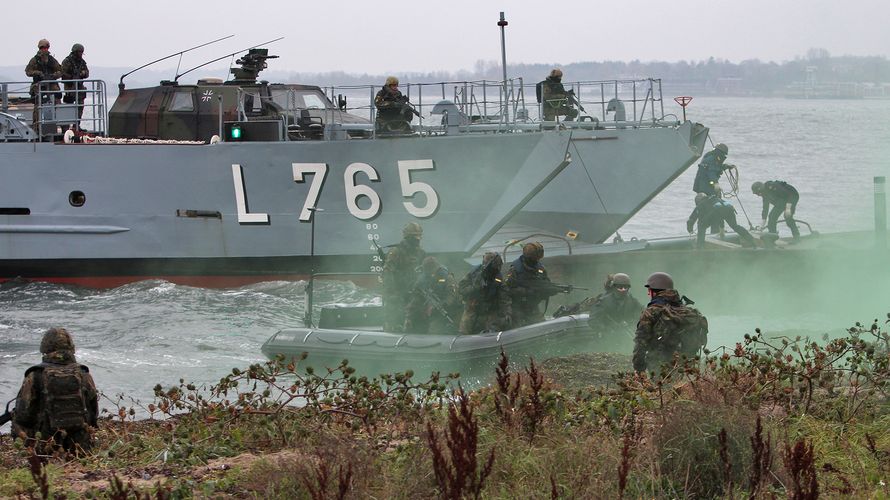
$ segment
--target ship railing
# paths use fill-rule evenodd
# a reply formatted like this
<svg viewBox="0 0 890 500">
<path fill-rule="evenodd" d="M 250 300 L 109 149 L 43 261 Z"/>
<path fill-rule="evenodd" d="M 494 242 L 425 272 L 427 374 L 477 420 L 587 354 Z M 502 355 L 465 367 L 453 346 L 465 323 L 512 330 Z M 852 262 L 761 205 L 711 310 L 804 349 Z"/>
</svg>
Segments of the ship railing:
<svg viewBox="0 0 890 500">
<path fill-rule="evenodd" d="M 661 79 L 652 78 L 569 82 L 564 84 L 565 90 L 572 90 L 577 102 L 567 104 L 576 109 L 584 108 L 576 120 L 567 121 L 564 116 L 557 116 L 555 121 L 543 121 L 545 106 L 554 104 L 537 102 L 537 83 L 526 83 L 521 77 L 504 81 L 477 80 L 430 83 L 404 83 L 399 88 L 422 117 L 413 121 L 415 131 L 434 133 L 449 129 L 461 132 L 494 132 L 539 130 L 559 126 L 563 128 L 603 129 L 675 126 L 680 122 L 674 114 L 665 114 Z M 325 86 L 324 91 L 332 102 L 347 103 L 339 109 L 367 118 L 372 124 L 376 118 L 375 95 L 381 87 L 374 85 Z"/>
<path fill-rule="evenodd" d="M 106 136 L 108 122 L 107 109 L 107 95 L 105 82 L 101 80 L 87 79 L 83 80 L 49 80 L 36 83 L 32 94 L 32 82 L 0 82 L 0 112 L 7 113 L 33 129 L 34 107 L 41 123 L 40 131 L 35 140 L 52 140 L 72 127 L 77 128 L 92 135 Z M 65 89 L 65 84 L 69 84 L 70 89 Z"/>
</svg>

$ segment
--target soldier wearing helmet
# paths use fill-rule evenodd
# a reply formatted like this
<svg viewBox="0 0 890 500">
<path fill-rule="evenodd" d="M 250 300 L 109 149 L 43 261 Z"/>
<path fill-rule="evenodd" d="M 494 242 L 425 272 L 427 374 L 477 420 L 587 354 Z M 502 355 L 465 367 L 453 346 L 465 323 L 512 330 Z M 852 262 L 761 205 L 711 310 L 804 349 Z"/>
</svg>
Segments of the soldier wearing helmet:
<svg viewBox="0 0 890 500">
<path fill-rule="evenodd" d="M 624 333 L 624 339 L 629 337 L 631 328 L 635 323 L 643 309 L 642 304 L 630 294 L 631 282 L 630 277 L 624 273 L 616 273 L 608 275 L 604 284 L 605 291 L 592 300 L 590 306 L 590 313 L 588 323 L 592 330 L 601 337 L 618 332 Z"/>
<path fill-rule="evenodd" d="M 698 170 L 694 182 L 693 191 L 697 193 L 704 193 L 708 195 L 718 194 L 717 188 L 719 179 L 724 171 L 734 167 L 734 165 L 724 163 L 728 155 L 728 146 L 721 143 L 716 145 L 713 150 L 705 154 L 698 166 Z"/>
<path fill-rule="evenodd" d="M 51 328 L 43 336 L 40 347 L 44 362 L 28 369 L 17 397 L 12 422 L 12 435 L 25 441 L 26 446 L 35 447 L 39 453 L 50 453 L 59 446 L 69 452 L 78 453 L 89 450 L 91 446 L 90 427 L 97 428 L 98 406 L 98 393 L 88 368 L 77 363 L 74 353 L 75 349 L 70 334 L 63 328 Z"/>
<path fill-rule="evenodd" d="M 692 235 L 697 222 L 697 248 L 703 248 L 705 240 L 705 234 L 708 227 L 721 226 L 725 221 L 739 236 L 742 246 L 749 248 L 756 247 L 754 239 L 748 231 L 737 222 L 735 208 L 729 201 L 723 199 L 716 195 L 707 195 L 703 193 L 697 193 L 695 200 L 696 206 L 687 220 L 687 231 Z"/>
<path fill-rule="evenodd" d="M 464 303 L 464 308 L 459 327 L 460 333 L 467 334 L 501 331 L 512 327 L 512 310 L 510 297 L 505 287 L 501 272 L 503 261 L 499 254 L 492 252 L 486 252 L 483 257 L 482 264 L 470 271 L 458 284 L 458 292 Z"/>
<path fill-rule="evenodd" d="M 404 330 L 406 307 L 411 296 L 411 292 L 417 278 L 416 270 L 427 255 L 420 245 L 423 231 L 421 226 L 414 222 L 410 222 L 402 230 L 403 238 L 401 242 L 393 247 L 384 258 L 383 277 L 384 330 L 388 332 L 400 332 Z"/>
<path fill-rule="evenodd" d="M 543 116 L 543 120 L 548 121 L 555 121 L 558 116 L 565 116 L 566 121 L 570 121 L 578 116 L 578 111 L 571 105 L 577 101 L 571 91 L 567 91 L 561 82 L 563 75 L 562 69 L 554 68 L 546 79 L 538 84 L 538 100 L 542 104 Z"/>
<path fill-rule="evenodd" d="M 377 112 L 375 125 L 378 133 L 387 134 L 399 134 L 411 132 L 410 123 L 413 119 L 414 111 L 406 97 L 398 89 L 399 81 L 395 76 L 388 76 L 384 85 L 375 97 L 375 105 Z"/>
<path fill-rule="evenodd" d="M 707 329 L 707 320 L 695 309 L 688 306 L 694 303 L 674 290 L 674 280 L 668 273 L 656 272 L 649 276 L 645 285 L 649 292 L 650 302 L 640 315 L 635 334 L 632 360 L 634 370 L 638 372 L 653 370 L 667 362 L 671 362 L 676 354 L 690 358 L 695 356 L 706 343 Z"/>
<path fill-rule="evenodd" d="M 72 47 L 71 52 L 63 61 L 61 65 L 61 76 L 63 80 L 80 80 L 87 79 L 90 73 L 86 61 L 83 59 L 84 47 L 81 43 L 75 43 Z M 78 103 L 78 118 L 82 116 L 84 107 L 82 104 L 84 100 L 86 87 L 83 82 L 65 82 L 64 86 L 66 93 L 63 100 L 67 104 Z"/>
<path fill-rule="evenodd" d="M 49 103 L 51 99 L 58 103 L 62 97 L 54 93 L 46 93 L 50 91 L 60 91 L 58 83 L 53 81 L 61 76 L 61 67 L 58 61 L 49 53 L 50 44 L 48 40 L 42 38 L 38 43 L 38 52 L 29 62 L 25 69 L 26 76 L 31 77 L 33 82 L 30 89 L 30 95 L 35 102 L 32 119 L 32 128 L 39 133 L 39 120 L 40 108 L 36 100 L 40 94 L 44 105 Z M 44 93 L 38 94 L 38 90 Z"/>
<path fill-rule="evenodd" d="M 461 307 L 460 301 L 457 295 L 457 287 L 453 274 L 433 256 L 427 256 L 422 262 L 420 275 L 415 284 L 406 309 L 405 331 L 413 333 L 454 334 L 458 329 L 458 323 L 460 319 Z"/>
<path fill-rule="evenodd" d="M 800 240 L 800 233 L 794 218 L 796 207 L 799 201 L 799 193 L 793 186 L 784 181 L 776 180 L 774 181 L 758 182 L 752 183 L 752 193 L 762 198 L 762 228 L 767 228 L 770 233 L 777 234 L 777 223 L 779 216 L 783 215 L 786 223 L 791 231 L 794 243 Z"/>
<path fill-rule="evenodd" d="M 540 304 L 551 296 L 564 291 L 552 284 L 544 267 L 540 262 L 544 255 L 543 245 L 539 242 L 525 243 L 522 249 L 522 255 L 512 262 L 505 278 L 505 285 L 511 298 L 514 323 L 514 327 L 521 326 L 543 321 L 545 311 L 541 309 Z"/>
</svg>

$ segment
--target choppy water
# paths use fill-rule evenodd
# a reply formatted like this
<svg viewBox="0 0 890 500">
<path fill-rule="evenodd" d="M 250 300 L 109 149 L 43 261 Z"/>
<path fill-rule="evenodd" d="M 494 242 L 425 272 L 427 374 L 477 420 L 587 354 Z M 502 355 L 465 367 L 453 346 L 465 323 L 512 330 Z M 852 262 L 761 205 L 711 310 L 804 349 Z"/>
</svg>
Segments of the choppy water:
<svg viewBox="0 0 890 500">
<path fill-rule="evenodd" d="M 145 401 L 151 401 L 151 388 L 157 383 L 173 385 L 181 378 L 196 382 L 214 382 L 231 370 L 261 360 L 260 345 L 281 327 L 301 324 L 304 307 L 303 283 L 271 282 L 229 290 L 211 290 L 179 286 L 160 281 L 147 281 L 105 291 L 35 283 L 8 283 L 0 286 L 0 398 L 3 402 L 14 397 L 25 369 L 39 360 L 38 346 L 43 331 L 52 326 L 65 326 L 74 334 L 80 361 L 89 365 L 99 388 L 110 397 L 120 393 Z M 778 99 L 697 98 L 689 109 L 690 117 L 710 126 L 714 140 L 730 145 L 730 161 L 741 170 L 742 202 L 755 222 L 759 221 L 759 202 L 746 187 L 755 180 L 782 178 L 794 184 L 802 194 L 798 215 L 822 231 L 872 228 L 872 176 L 890 176 L 890 101 L 802 101 Z M 623 236 L 654 237 L 681 234 L 691 207 L 693 167 L 641 212 L 621 231 Z M 816 311 L 805 318 L 758 315 L 758 311 L 747 311 L 735 316 L 709 316 L 712 332 L 726 332 L 716 343 L 725 343 L 757 326 L 778 330 L 835 331 L 860 318 L 829 317 Z M 320 286 L 317 299 L 320 303 L 374 300 L 367 292 L 349 283 L 329 282 Z"/>
</svg>

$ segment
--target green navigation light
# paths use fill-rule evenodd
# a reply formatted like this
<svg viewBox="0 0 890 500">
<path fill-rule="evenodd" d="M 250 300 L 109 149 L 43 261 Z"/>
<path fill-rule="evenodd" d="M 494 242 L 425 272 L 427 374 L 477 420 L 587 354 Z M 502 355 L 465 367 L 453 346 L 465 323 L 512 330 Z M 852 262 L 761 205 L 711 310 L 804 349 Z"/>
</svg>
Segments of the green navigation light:
<svg viewBox="0 0 890 500">
<path fill-rule="evenodd" d="M 242 136 L 242 133 L 240 125 L 234 125 L 231 127 L 230 134 L 230 139 L 235 140 L 240 140 Z"/>
</svg>

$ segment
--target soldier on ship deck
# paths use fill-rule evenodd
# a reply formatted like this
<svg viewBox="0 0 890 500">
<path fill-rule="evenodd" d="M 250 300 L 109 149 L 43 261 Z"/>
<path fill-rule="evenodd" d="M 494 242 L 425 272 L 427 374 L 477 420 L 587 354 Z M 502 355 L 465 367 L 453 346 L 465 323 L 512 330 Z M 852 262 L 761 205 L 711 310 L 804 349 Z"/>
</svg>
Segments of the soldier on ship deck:
<svg viewBox="0 0 890 500">
<path fill-rule="evenodd" d="M 406 133 L 411 131 L 410 123 L 415 113 L 406 96 L 402 94 L 398 88 L 399 82 L 398 78 L 391 76 L 386 79 L 385 84 L 378 92 L 375 97 L 375 105 L 377 112 L 375 128 L 380 133 Z"/>
<path fill-rule="evenodd" d="M 45 93 L 49 91 L 60 91 L 58 83 L 52 81 L 59 78 L 62 73 L 61 65 L 49 52 L 50 44 L 48 40 L 42 38 L 38 43 L 38 52 L 29 62 L 25 69 L 26 76 L 31 77 L 33 82 L 30 89 L 30 94 L 34 102 L 34 107 L 32 117 L 32 128 L 39 133 L 40 105 L 37 101 L 40 90 L 44 92 L 42 96 L 43 104 L 49 103 L 51 98 L 58 102 L 62 99 L 59 95 Z"/>
</svg>

